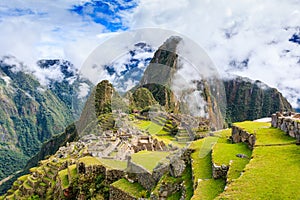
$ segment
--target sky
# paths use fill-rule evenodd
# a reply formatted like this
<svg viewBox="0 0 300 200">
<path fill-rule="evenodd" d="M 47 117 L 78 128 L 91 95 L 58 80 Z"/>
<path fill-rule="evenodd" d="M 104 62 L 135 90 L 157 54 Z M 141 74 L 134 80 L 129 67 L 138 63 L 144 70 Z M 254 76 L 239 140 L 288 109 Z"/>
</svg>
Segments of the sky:
<svg viewBox="0 0 300 200">
<path fill-rule="evenodd" d="M 47 58 L 59 58 L 71 61 L 76 67 L 80 68 L 88 56 L 95 48 L 116 35 L 129 31 L 141 28 L 160 28 L 175 31 L 188 37 L 199 45 L 208 55 L 212 60 L 220 73 L 227 72 L 260 80 L 273 87 L 278 88 L 294 107 L 300 107 L 300 56 L 300 0 L 207 0 L 115 0 L 111 1 L 79 0 L 50 0 L 46 1 L 32 0 L 0 0 L 0 25 L 1 29 L 0 46 L 0 56 L 13 55 L 16 59 L 33 68 L 37 60 Z"/>
</svg>

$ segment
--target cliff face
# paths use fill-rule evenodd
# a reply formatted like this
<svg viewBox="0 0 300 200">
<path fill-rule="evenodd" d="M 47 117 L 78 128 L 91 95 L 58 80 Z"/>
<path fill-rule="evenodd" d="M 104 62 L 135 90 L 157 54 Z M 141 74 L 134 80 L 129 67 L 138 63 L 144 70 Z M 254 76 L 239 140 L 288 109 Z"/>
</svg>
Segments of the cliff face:
<svg viewBox="0 0 300 200">
<path fill-rule="evenodd" d="M 227 110 L 226 115 L 227 122 L 234 122 L 248 120 L 252 120 L 265 117 L 270 117 L 272 113 L 274 113 L 277 111 L 292 111 L 293 109 L 289 102 L 287 101 L 277 89 L 271 88 L 259 81 L 252 81 L 249 79 L 240 77 L 236 77 L 229 80 L 224 80 L 224 85 L 226 93 L 227 105 Z"/>
<path fill-rule="evenodd" d="M 196 80 L 193 81 L 197 83 L 197 89 L 206 103 L 205 112 L 209 115 L 209 119 L 213 128 L 223 128 L 224 122 L 228 123 L 247 120 L 252 120 L 268 116 L 277 111 L 291 111 L 293 110 L 290 104 L 277 89 L 270 87 L 259 81 L 255 81 L 237 76 L 230 79 Z M 183 99 L 177 99 L 171 89 L 172 81 L 176 72 L 180 69 L 177 52 L 178 45 L 181 39 L 177 37 L 171 37 L 156 51 L 140 82 L 139 87 L 145 87 L 151 92 L 156 100 L 160 105 L 165 106 L 167 111 L 176 111 L 183 110 L 188 106 L 180 101 Z"/>
<path fill-rule="evenodd" d="M 171 38 L 167 39 L 165 43 L 155 52 L 154 56 L 151 60 L 149 65 L 146 69 L 140 82 L 139 86 L 141 86 L 154 83 L 166 86 L 170 86 L 171 79 L 172 79 L 174 74 L 177 69 L 177 59 L 178 55 L 176 53 L 176 49 L 178 44 L 181 40 L 181 38 L 177 37 L 169 37 Z"/>
</svg>

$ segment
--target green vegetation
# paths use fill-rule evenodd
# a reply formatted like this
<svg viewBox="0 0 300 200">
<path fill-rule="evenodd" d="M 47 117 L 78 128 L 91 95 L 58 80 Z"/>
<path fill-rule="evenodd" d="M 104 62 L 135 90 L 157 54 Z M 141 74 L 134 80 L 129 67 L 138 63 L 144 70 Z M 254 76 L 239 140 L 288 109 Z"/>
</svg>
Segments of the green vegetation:
<svg viewBox="0 0 300 200">
<path fill-rule="evenodd" d="M 212 158 L 211 149 L 214 144 L 218 141 L 218 137 L 208 137 L 203 139 L 195 141 L 191 144 L 190 148 L 195 150 L 191 155 L 192 160 L 193 158 L 192 166 L 194 178 L 194 185 L 197 185 L 195 192 L 194 190 L 194 196 L 191 198 L 195 200 L 198 199 L 213 199 L 222 192 L 225 185 L 225 180 L 221 179 L 216 180 L 212 179 Z M 223 139 L 219 141 L 224 141 Z"/>
<path fill-rule="evenodd" d="M 251 133 L 255 134 L 257 139 L 256 141 L 256 145 L 265 145 L 284 144 L 289 144 L 295 142 L 295 139 L 289 136 L 279 129 L 271 127 L 270 128 L 270 123 L 258 122 L 245 121 L 245 122 L 236 123 L 233 125 L 235 125 L 242 128 L 248 132 Z"/>
<path fill-rule="evenodd" d="M 68 188 L 69 186 L 68 171 L 68 169 L 64 169 L 64 170 L 59 171 L 58 176 L 59 174 L 59 179 L 61 180 L 62 188 L 62 190 Z"/>
<path fill-rule="evenodd" d="M 195 190 L 194 195 L 192 198 L 192 200 L 197 200 L 201 199 L 206 200 L 211 200 L 216 198 L 219 194 L 223 192 L 225 185 L 225 181 L 222 179 L 216 179 L 218 180 L 212 179 L 204 179 L 198 183 L 197 189 Z"/>
<path fill-rule="evenodd" d="M 179 200 L 181 196 L 182 195 L 180 191 L 179 191 L 177 192 L 176 192 L 171 195 L 166 199 L 168 200 Z"/>
<path fill-rule="evenodd" d="M 135 120 L 133 124 L 133 126 L 134 126 L 142 130 L 144 130 L 148 131 L 151 136 L 152 134 L 152 137 L 164 142 L 166 144 L 171 144 L 176 146 L 181 147 L 185 146 L 185 143 L 178 143 L 175 139 L 174 135 L 171 135 L 171 133 L 172 129 L 168 131 L 167 130 L 164 126 L 165 125 L 167 125 L 167 123 L 160 122 L 162 124 L 159 124 L 157 123 L 163 120 L 155 120 L 158 121 L 158 122 L 154 122 L 149 120 Z"/>
<path fill-rule="evenodd" d="M 195 184 L 197 184 L 198 179 L 209 179 L 212 177 L 211 162 L 211 148 L 213 144 L 217 141 L 217 138 L 213 137 L 208 137 L 203 139 L 195 141 L 191 144 L 190 148 L 195 150 L 194 151 L 191 155 L 192 160 L 193 158 L 192 166 L 194 177 Z"/>
<path fill-rule="evenodd" d="M 163 161 L 169 154 L 169 152 L 150 151 L 149 151 L 140 151 L 140 152 L 133 154 L 132 155 L 132 162 L 133 162 L 143 167 L 149 171 L 150 172 L 152 172 L 154 168 L 158 165 L 159 162 Z"/>
<path fill-rule="evenodd" d="M 76 164 L 74 164 L 70 166 L 69 165 L 68 169 L 70 172 L 71 177 L 75 177 L 77 175 L 77 171 Z"/>
<path fill-rule="evenodd" d="M 244 169 L 246 165 L 249 161 L 251 157 L 251 151 L 246 144 L 242 143 L 235 144 L 217 143 L 213 148 L 213 154 L 212 152 L 213 162 L 219 165 L 220 165 L 224 164 L 228 166 L 231 160 L 231 166 L 230 166 L 227 178 L 229 182 L 230 181 L 239 177 Z M 240 158 L 236 156 L 238 154 L 243 154 L 247 156 L 247 158 Z"/>
<path fill-rule="evenodd" d="M 111 159 L 99 159 L 102 164 L 113 169 L 118 169 L 123 170 L 127 168 L 127 161 L 123 161 Z"/>
<path fill-rule="evenodd" d="M 86 165 L 88 166 L 93 165 L 102 165 L 101 161 L 97 158 L 95 157 L 90 156 L 86 156 L 84 157 L 83 157 L 78 160 L 78 162 L 82 162 Z"/>
<path fill-rule="evenodd" d="M 140 110 L 147 108 L 149 108 L 149 106 L 151 106 L 157 103 L 154 98 L 152 94 L 148 89 L 144 88 L 137 88 L 139 89 L 135 90 L 133 94 L 132 93 L 133 101 L 131 106 L 136 108 Z"/>
<path fill-rule="evenodd" d="M 297 176 L 300 172 L 300 162 L 299 158 L 300 152 L 300 147 L 289 143 L 296 139 L 285 136 L 287 135 L 278 129 L 270 128 L 269 124 L 258 122 L 244 122 L 234 124 L 239 126 L 252 133 L 255 131 L 260 146 L 255 147 L 253 151 L 251 160 L 244 170 L 243 176 L 240 177 L 229 184 L 227 190 L 221 194 L 218 198 L 223 199 L 294 199 L 299 197 L 300 193 L 297 189 L 300 185 L 299 181 L 297 181 Z"/>
<path fill-rule="evenodd" d="M 182 181 L 183 179 L 186 190 L 186 198 L 187 200 L 191 199 L 191 198 L 193 195 L 193 184 L 192 169 L 191 164 L 188 164 L 186 167 L 186 168 L 182 176 Z"/>
<path fill-rule="evenodd" d="M 274 113 L 278 111 L 293 111 L 292 107 L 290 104 L 282 95 L 277 89 L 271 88 L 267 86 L 261 87 L 262 82 L 258 81 L 253 82 L 250 80 L 242 77 L 238 77 L 234 79 L 229 79 L 224 81 L 224 86 L 226 94 L 227 103 L 226 112 L 226 121 L 231 124 L 231 122 L 238 122 L 246 120 L 253 120 L 258 119 L 263 117 L 267 117 Z"/>
<path fill-rule="evenodd" d="M 10 175 L 16 172 L 16 169 L 19 169 L 25 166 L 26 162 L 28 159 L 28 157 L 23 154 L 21 153 L 23 152 L 13 150 L 5 149 L 4 148 L 2 149 L 0 149 L 0 180 L 4 178 L 8 175 Z M 6 167 L 9 165 L 11 167 Z M 1 148 L 1 145 L 0 147 Z"/>
<path fill-rule="evenodd" d="M 300 185 L 298 179 L 298 175 L 300 172 L 300 162 L 299 157 L 300 147 L 295 145 L 289 145 L 285 146 L 256 147 L 253 152 L 253 158 L 246 168 L 244 173 L 241 177 L 230 184 L 225 192 L 219 196 L 222 199 L 289 199 L 294 199 L 299 197 L 300 193 L 297 189 Z"/>
<path fill-rule="evenodd" d="M 162 106 L 169 112 L 177 112 L 178 110 L 175 105 L 176 105 L 176 99 L 171 89 L 161 84 L 151 83 L 152 84 L 148 84 L 141 86 L 148 89 L 151 93 L 157 102 Z M 159 70 L 160 72 L 162 71 L 160 70 Z M 161 75 L 162 74 L 158 75 L 161 76 Z"/>
<path fill-rule="evenodd" d="M 112 184 L 112 186 L 117 188 L 127 193 L 136 198 L 148 197 L 149 195 L 145 189 L 138 183 L 131 183 L 125 179 L 120 179 Z"/>
</svg>

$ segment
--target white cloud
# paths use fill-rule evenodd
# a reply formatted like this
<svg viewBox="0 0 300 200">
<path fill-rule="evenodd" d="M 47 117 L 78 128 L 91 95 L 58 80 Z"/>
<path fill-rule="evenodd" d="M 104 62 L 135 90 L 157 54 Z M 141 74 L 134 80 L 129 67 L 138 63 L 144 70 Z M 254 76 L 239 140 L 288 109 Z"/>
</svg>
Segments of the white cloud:
<svg viewBox="0 0 300 200">
<path fill-rule="evenodd" d="M 297 106 L 295 93 L 300 93 L 299 85 L 300 69 L 299 59 L 300 51 L 299 45 L 288 41 L 291 36 L 300 29 L 300 5 L 299 0 L 267 0 L 263 1 L 255 0 L 205 0 L 201 1 L 189 0 L 180 0 L 176 1 L 170 0 L 150 0 L 140 0 L 134 13 L 123 11 L 119 13 L 124 23 L 132 29 L 149 27 L 173 30 L 189 37 L 203 48 L 213 60 L 220 72 L 227 71 L 254 79 L 258 79 L 273 87 L 277 87 L 292 102 L 293 106 Z M 19 60 L 30 66 L 34 65 L 37 60 L 43 58 L 61 58 L 69 60 L 78 67 L 82 66 L 85 60 L 99 44 L 117 33 L 103 33 L 106 27 L 95 23 L 88 17 L 82 17 L 67 10 L 73 5 L 88 2 L 88 0 L 71 0 L 67 1 L 61 0 L 49 1 L 23 0 L 1 0 L 0 5 L 0 24 L 1 28 L 0 47 L 0 55 L 13 55 Z M 110 46 L 111 56 L 106 53 L 106 57 L 101 57 L 103 63 L 107 63 L 116 58 L 115 56 L 125 52 L 123 46 L 121 51 L 115 46 Z M 240 63 L 248 58 L 248 69 L 235 70 L 229 63 L 233 61 Z M 153 48 L 159 46 L 167 36 L 158 32 L 153 35 L 157 37 L 152 43 Z M 150 37 L 147 33 L 139 32 L 140 36 L 134 37 L 144 42 Z M 115 45 L 121 45 L 125 41 L 116 39 Z M 89 76 L 95 76 L 94 71 Z M 13 9 L 18 8 L 18 13 Z M 114 5 L 110 5 L 112 10 Z"/>
<path fill-rule="evenodd" d="M 82 3 L 78 0 L 66 1 L 61 0 L 51 1 L 38 1 L 32 0 L 24 1 L 18 0 L 12 1 L 8 0 L 0 1 L 0 23 L 1 29 L 0 46 L 0 55 L 13 55 L 26 64 L 30 66 L 35 65 L 37 60 L 48 58 L 60 58 L 70 60 L 79 68 L 83 61 L 94 48 L 101 43 L 103 38 L 96 37 L 104 31 L 105 27 L 90 20 L 84 19 L 80 16 L 69 11 L 72 5 Z M 26 13 L 23 13 L 27 10 L 30 10 Z"/>
<path fill-rule="evenodd" d="M 165 0 L 163 4 L 169 6 L 162 6 L 160 0 L 154 0 L 150 1 L 141 1 L 136 10 L 134 16 L 134 20 L 131 25 L 132 28 L 153 27 L 158 27 L 173 30 L 189 37 L 202 47 L 203 47 L 216 65 L 220 72 L 229 71 L 233 73 L 260 80 L 271 86 L 276 87 L 296 106 L 296 97 L 291 98 L 292 94 L 296 91 L 300 92 L 298 85 L 300 74 L 300 64 L 296 62 L 300 61 L 300 50 L 299 45 L 288 41 L 295 32 L 300 29 L 300 5 L 298 0 L 268 0 L 264 1 L 254 0 L 232 0 L 180 1 Z M 233 68 L 229 63 L 234 60 L 240 62 L 248 58 L 248 68 L 238 70 Z M 285 89 L 290 86 L 293 90 Z M 285 50 L 290 52 L 284 53 Z"/>
</svg>

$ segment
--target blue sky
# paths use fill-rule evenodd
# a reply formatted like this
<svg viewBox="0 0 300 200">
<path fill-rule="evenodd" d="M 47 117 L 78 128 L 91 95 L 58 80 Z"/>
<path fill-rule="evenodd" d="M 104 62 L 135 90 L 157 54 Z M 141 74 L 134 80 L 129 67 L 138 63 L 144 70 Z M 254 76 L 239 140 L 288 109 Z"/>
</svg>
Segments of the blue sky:
<svg viewBox="0 0 300 200">
<path fill-rule="evenodd" d="M 96 23 L 97 23 L 101 24 L 105 26 L 108 32 L 113 32 L 123 30 L 123 31 L 128 29 L 129 27 L 124 24 L 122 16 L 122 13 L 127 12 L 131 10 L 137 6 L 137 2 L 136 2 L 132 0 L 127 0 L 123 2 L 120 2 L 116 0 L 102 1 L 96 1 L 92 1 L 83 3 L 83 4 L 71 6 L 73 7 L 69 11 L 76 13 L 81 16 L 83 20 L 92 20 Z"/>
<path fill-rule="evenodd" d="M 1 29 L 0 46 L 0 56 L 7 55 L 12 55 L 32 68 L 38 59 L 47 58 L 60 58 L 70 60 L 78 69 L 90 53 L 104 41 L 120 33 L 138 28 L 146 28 L 151 27 L 172 30 L 187 36 L 193 40 L 204 49 L 214 62 L 220 72 L 228 72 L 248 77 L 252 79 L 258 79 L 273 87 L 277 88 L 291 101 L 293 105 L 297 107 L 297 99 L 300 93 L 300 4 L 299 0 L 242 0 L 176 0 L 115 0 L 111 1 L 77 0 L 50 0 L 46 1 L 32 0 L 0 0 L 0 25 Z"/>
</svg>

